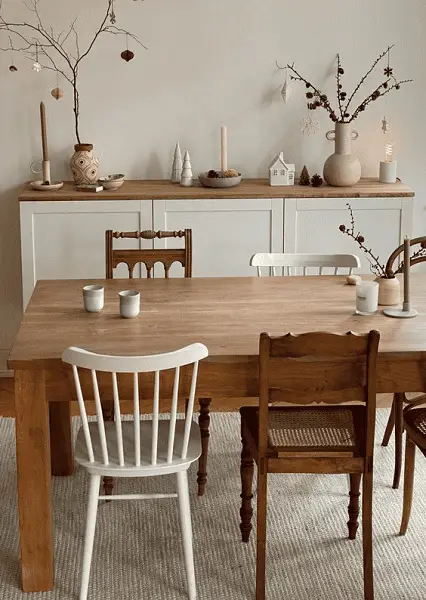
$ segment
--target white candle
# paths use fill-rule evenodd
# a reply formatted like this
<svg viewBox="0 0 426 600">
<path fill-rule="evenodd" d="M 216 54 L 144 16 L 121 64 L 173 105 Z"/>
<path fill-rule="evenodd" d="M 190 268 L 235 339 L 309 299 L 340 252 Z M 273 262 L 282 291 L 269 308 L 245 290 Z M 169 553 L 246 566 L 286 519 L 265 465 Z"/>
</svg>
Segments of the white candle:
<svg viewBox="0 0 426 600">
<path fill-rule="evenodd" d="M 221 169 L 222 173 L 226 171 L 228 167 L 227 166 L 227 128 L 224 124 L 221 127 Z"/>
<path fill-rule="evenodd" d="M 362 315 L 370 315 L 375 313 L 378 308 L 378 289 L 379 287 L 377 282 L 368 281 L 359 283 L 356 286 L 356 313 Z"/>
<path fill-rule="evenodd" d="M 410 310 L 410 291 L 409 287 L 410 257 L 411 252 L 410 245 L 410 239 L 406 236 L 404 240 L 404 299 L 403 310 Z"/>
<path fill-rule="evenodd" d="M 379 181 L 383 183 L 396 183 L 397 174 L 396 176 L 397 168 L 397 160 L 391 161 L 381 161 L 380 164 L 379 177 Z"/>
</svg>

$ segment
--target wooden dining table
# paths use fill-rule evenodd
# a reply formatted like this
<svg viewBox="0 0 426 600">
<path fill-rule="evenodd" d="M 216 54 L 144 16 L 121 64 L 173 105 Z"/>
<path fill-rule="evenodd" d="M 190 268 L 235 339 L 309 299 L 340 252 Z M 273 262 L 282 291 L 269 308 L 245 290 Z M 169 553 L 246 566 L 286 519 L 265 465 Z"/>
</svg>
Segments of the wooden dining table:
<svg viewBox="0 0 426 600">
<path fill-rule="evenodd" d="M 73 470 L 70 402 L 74 394 L 68 370 L 61 360 L 62 351 L 71 344 L 104 354 L 148 354 L 170 351 L 197 341 L 204 343 L 209 348 L 209 357 L 200 364 L 197 394 L 201 407 L 200 419 L 203 449 L 198 476 L 200 491 L 204 492 L 209 431 L 209 410 L 235 410 L 247 399 L 255 401 L 258 391 L 258 346 L 260 333 L 282 334 L 324 330 L 334 332 L 379 330 L 381 337 L 377 370 L 377 392 L 426 391 L 426 275 L 411 276 L 412 301 L 419 314 L 415 319 L 395 319 L 384 316 L 380 311 L 369 317 L 354 315 L 355 288 L 345 284 L 345 278 L 337 276 L 183 279 L 95 280 L 105 286 L 105 306 L 101 313 L 86 313 L 83 308 L 82 288 L 88 281 L 68 280 L 38 281 L 26 311 L 8 361 L 15 374 L 16 433 L 19 524 L 20 530 L 22 589 L 27 592 L 52 590 L 54 583 L 53 539 L 51 496 L 51 475 L 71 475 Z M 141 292 L 141 313 L 134 319 L 119 318 L 118 292 L 130 287 Z M 166 379 L 163 383 L 163 410 L 167 410 L 170 383 Z M 188 390 L 188 378 L 183 375 L 181 393 L 183 400 Z M 150 381 L 142 394 L 149 412 Z M 106 382 L 102 391 L 108 395 Z"/>
</svg>

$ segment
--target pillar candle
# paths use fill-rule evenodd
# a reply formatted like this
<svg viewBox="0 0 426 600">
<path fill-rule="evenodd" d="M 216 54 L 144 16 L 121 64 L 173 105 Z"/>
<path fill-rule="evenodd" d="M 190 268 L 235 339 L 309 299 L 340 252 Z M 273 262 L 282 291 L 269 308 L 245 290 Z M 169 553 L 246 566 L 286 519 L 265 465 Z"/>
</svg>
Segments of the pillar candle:
<svg viewBox="0 0 426 600">
<path fill-rule="evenodd" d="M 409 278 L 410 268 L 410 256 L 411 252 L 410 245 L 410 239 L 407 237 L 405 237 L 404 242 L 404 311 L 406 304 L 408 307 L 410 300 Z"/>
<path fill-rule="evenodd" d="M 228 167 L 227 166 L 227 128 L 224 124 L 221 127 L 221 169 L 222 173 L 226 171 Z"/>
<path fill-rule="evenodd" d="M 47 136 L 46 115 L 45 110 L 45 106 L 43 102 L 41 102 L 40 105 L 41 132 L 42 139 L 43 161 L 48 161 L 49 159 L 48 153 Z"/>
</svg>

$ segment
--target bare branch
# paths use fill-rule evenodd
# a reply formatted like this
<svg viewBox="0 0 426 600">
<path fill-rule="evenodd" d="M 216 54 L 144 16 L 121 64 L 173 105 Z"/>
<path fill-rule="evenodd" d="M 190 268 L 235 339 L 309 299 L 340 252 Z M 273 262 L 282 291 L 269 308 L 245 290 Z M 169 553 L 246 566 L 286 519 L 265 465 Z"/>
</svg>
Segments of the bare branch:
<svg viewBox="0 0 426 600">
<path fill-rule="evenodd" d="M 116 35 L 126 35 L 131 38 L 135 41 L 145 49 L 149 49 L 141 42 L 137 36 L 131 33 L 124 29 L 111 25 L 105 27 L 102 33 L 110 33 Z"/>
</svg>

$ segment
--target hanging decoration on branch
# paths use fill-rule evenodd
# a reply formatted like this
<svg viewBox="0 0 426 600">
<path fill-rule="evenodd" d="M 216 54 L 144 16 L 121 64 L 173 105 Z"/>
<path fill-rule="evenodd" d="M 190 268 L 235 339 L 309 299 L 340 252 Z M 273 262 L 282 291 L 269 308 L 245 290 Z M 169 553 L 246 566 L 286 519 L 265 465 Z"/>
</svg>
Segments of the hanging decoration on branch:
<svg viewBox="0 0 426 600">
<path fill-rule="evenodd" d="M 59 87 L 59 73 L 57 73 L 57 86 L 51 90 L 51 96 L 57 100 L 59 100 L 63 98 L 64 94 L 63 90 Z"/>
<path fill-rule="evenodd" d="M 12 38 L 10 47 L 0 47 L 4 51 L 20 51 L 29 59 L 33 61 L 33 69 L 37 72 L 44 70 L 49 70 L 61 75 L 72 86 L 73 94 L 74 127 L 77 142 L 81 145 L 81 140 L 79 127 L 80 103 L 79 77 L 82 64 L 90 53 L 101 35 L 108 34 L 130 37 L 146 49 L 137 36 L 118 26 L 114 6 L 114 0 L 103 0 L 106 4 L 104 14 L 94 32 L 91 40 L 84 49 L 80 45 L 80 39 L 76 26 L 77 18 L 72 21 L 66 30 L 62 32 L 55 32 L 50 24 L 44 21 L 40 9 L 43 0 L 22 0 L 32 18 L 20 22 L 8 21 L 4 15 L 3 0 L 0 0 L 0 39 L 3 31 Z M 64 95 L 58 85 L 51 93 L 54 98 L 59 99 Z"/>
<path fill-rule="evenodd" d="M 12 41 L 10 37 L 9 36 L 9 41 L 11 53 L 12 61 L 11 59 L 11 64 L 9 67 L 9 71 L 12 72 L 17 72 L 18 70 L 14 63 L 14 51 Z"/>
<path fill-rule="evenodd" d="M 126 33 L 126 50 L 124 50 L 121 54 L 121 58 L 127 62 L 131 61 L 134 57 L 134 53 L 128 49 L 128 36 Z"/>
<path fill-rule="evenodd" d="M 288 69 L 286 67 L 285 72 L 285 80 L 283 85 L 281 89 L 281 97 L 286 105 L 288 101 L 291 94 L 292 90 L 288 73 Z"/>
</svg>

